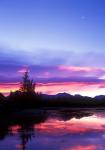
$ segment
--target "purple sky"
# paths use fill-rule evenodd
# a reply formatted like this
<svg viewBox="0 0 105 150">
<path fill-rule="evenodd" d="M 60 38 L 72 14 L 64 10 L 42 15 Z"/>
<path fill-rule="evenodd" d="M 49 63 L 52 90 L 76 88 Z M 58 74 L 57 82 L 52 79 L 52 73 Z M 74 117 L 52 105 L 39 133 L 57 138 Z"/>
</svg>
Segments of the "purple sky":
<svg viewBox="0 0 105 150">
<path fill-rule="evenodd" d="M 30 74 L 33 79 L 38 83 L 38 88 L 38 89 L 45 93 L 54 94 L 58 92 L 68 92 L 74 94 L 78 93 L 84 95 L 94 96 L 98 94 L 104 94 L 105 88 L 104 90 L 105 85 L 104 81 L 105 75 L 105 63 L 104 65 L 105 57 L 105 46 L 104 42 L 105 36 L 105 0 L 51 0 L 14 0 L 2 0 L 0 3 L 0 80 L 1 86 L 0 91 L 6 93 L 13 89 L 17 88 L 10 85 L 13 83 L 17 84 L 20 82 L 22 74 L 19 71 L 27 67 L 30 69 Z M 49 87 L 48 84 L 53 85 L 51 91 L 48 90 Z M 8 88 L 9 89 L 5 89 L 6 83 Z M 39 85 L 45 84 L 43 86 L 39 87 L 39 86 Z M 57 86 L 55 88 L 55 82 Z"/>
</svg>

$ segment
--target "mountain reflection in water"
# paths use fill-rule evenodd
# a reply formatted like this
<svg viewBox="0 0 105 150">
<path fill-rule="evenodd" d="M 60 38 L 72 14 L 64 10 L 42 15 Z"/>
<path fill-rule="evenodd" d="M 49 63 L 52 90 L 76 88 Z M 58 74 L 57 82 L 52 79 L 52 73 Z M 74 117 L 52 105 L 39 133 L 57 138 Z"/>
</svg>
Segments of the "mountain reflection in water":
<svg viewBox="0 0 105 150">
<path fill-rule="evenodd" d="M 35 149 L 40 150 L 105 150 L 105 143 L 104 145 L 105 137 L 105 115 L 104 111 L 98 110 L 81 110 L 77 109 L 71 110 L 62 109 L 58 110 L 41 110 L 29 111 L 23 112 L 1 117 L 0 122 L 0 150 L 31 150 Z"/>
</svg>

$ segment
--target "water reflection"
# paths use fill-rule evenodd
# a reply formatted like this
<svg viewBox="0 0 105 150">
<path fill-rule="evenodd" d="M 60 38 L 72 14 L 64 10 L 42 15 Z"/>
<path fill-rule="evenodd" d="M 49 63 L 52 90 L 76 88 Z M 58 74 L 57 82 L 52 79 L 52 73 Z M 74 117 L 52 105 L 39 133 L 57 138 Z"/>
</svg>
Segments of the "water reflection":
<svg viewBox="0 0 105 150">
<path fill-rule="evenodd" d="M 0 150 L 19 150 L 17 149 L 23 150 L 27 150 L 25 149 L 31 150 L 35 149 L 42 150 L 95 150 L 104 150 L 105 132 L 105 117 L 104 112 L 99 111 L 85 110 L 70 110 L 63 109 L 59 110 L 39 110 L 31 112 L 26 112 L 18 114 L 11 115 L 0 119 Z"/>
</svg>

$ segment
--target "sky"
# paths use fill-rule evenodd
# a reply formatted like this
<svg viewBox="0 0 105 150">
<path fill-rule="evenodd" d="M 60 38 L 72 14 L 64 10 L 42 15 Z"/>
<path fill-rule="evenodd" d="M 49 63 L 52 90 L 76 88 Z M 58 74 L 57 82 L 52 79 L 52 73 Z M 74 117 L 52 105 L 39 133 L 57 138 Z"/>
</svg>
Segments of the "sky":
<svg viewBox="0 0 105 150">
<path fill-rule="evenodd" d="M 65 92 L 72 94 L 79 94 L 89 96 L 101 95 L 105 93 L 105 41 L 105 0 L 14 0 L 0 0 L 0 92 L 6 94 L 11 91 L 19 89 L 19 84 L 23 75 L 25 68 L 29 68 L 30 72 L 30 77 L 33 78 L 36 83 L 36 91 L 48 94 L 55 94 Z"/>
</svg>

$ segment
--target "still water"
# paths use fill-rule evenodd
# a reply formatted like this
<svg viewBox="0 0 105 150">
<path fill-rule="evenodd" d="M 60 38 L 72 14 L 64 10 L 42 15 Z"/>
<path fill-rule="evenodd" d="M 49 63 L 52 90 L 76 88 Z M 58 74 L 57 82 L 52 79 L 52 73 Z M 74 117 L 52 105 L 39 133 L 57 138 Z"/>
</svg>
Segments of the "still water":
<svg viewBox="0 0 105 150">
<path fill-rule="evenodd" d="M 39 110 L 28 112 L 24 112 L 21 114 L 15 114 L 10 116 L 4 117 L 0 119 L 0 150 L 105 150 L 105 111 L 103 110 L 94 109 L 89 110 L 89 109 L 85 110 L 81 109 L 61 109 L 57 110 Z"/>
</svg>

